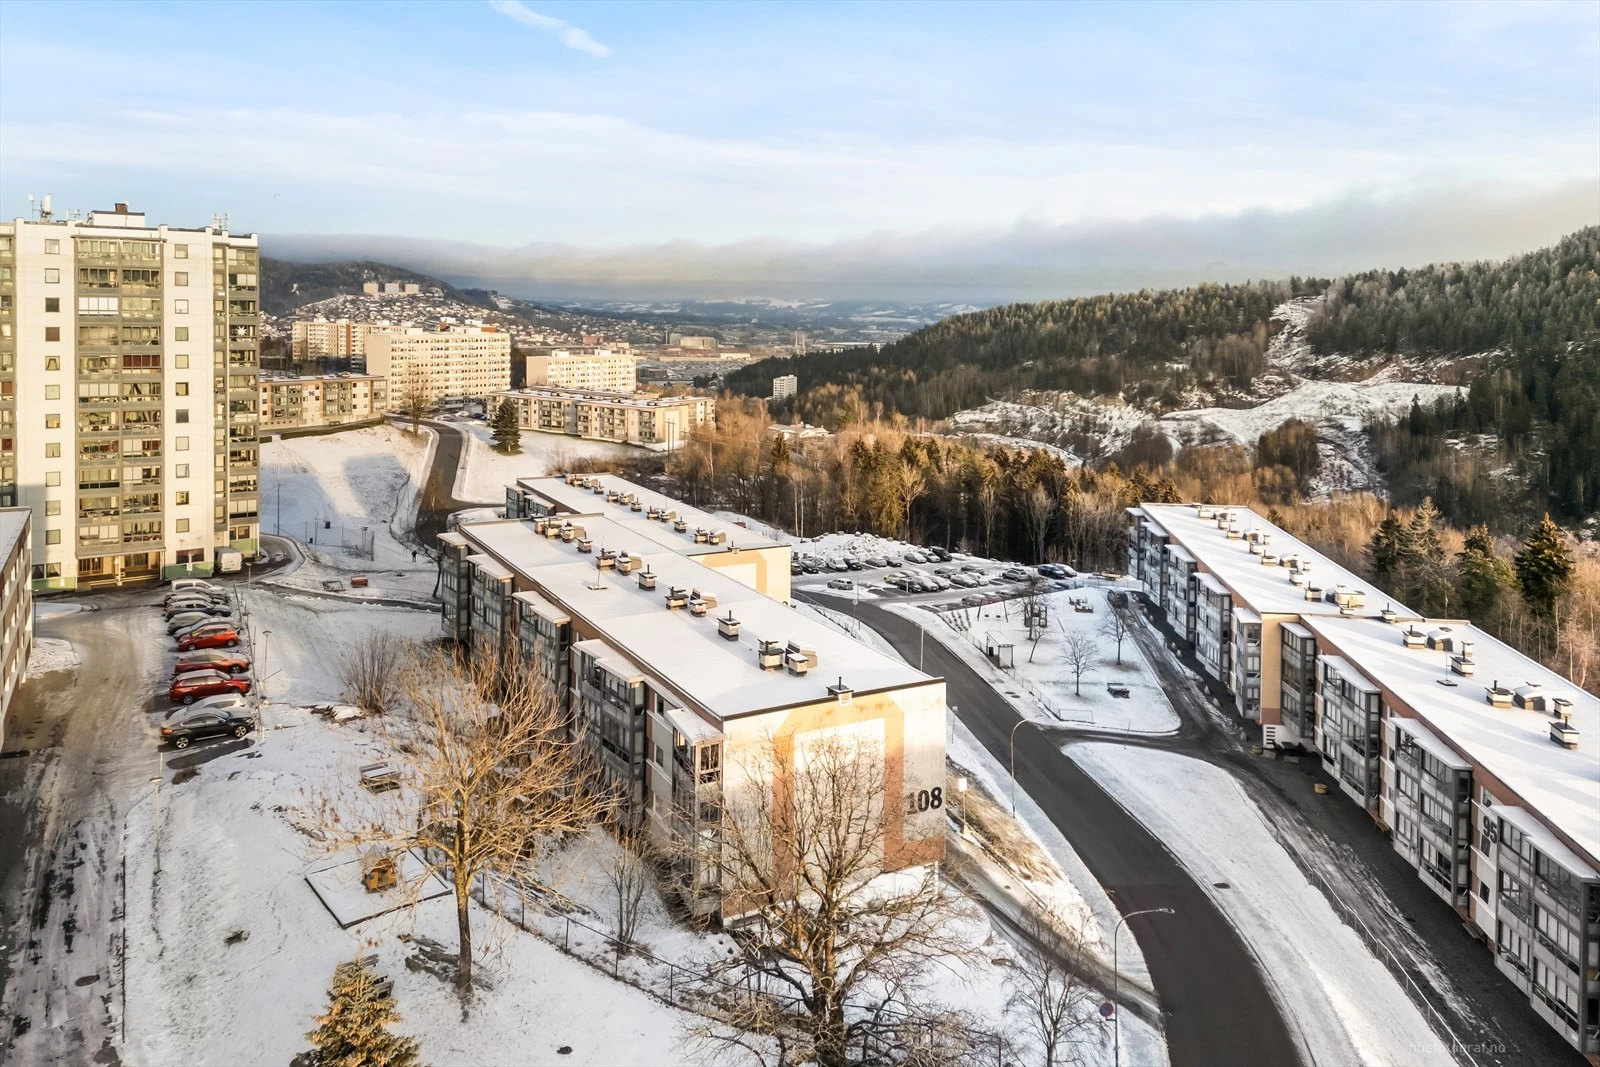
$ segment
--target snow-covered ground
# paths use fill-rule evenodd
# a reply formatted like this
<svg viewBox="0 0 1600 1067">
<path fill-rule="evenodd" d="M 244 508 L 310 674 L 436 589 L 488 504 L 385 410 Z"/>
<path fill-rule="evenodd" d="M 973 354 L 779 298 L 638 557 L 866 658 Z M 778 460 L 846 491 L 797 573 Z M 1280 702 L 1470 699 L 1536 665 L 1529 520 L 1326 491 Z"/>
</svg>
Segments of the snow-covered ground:
<svg viewBox="0 0 1600 1067">
<path fill-rule="evenodd" d="M 24 675 L 30 677 L 57 671 L 77 669 L 80 661 L 78 654 L 70 642 L 64 639 L 35 636 Z"/>
<path fill-rule="evenodd" d="M 343 655 L 370 632 L 388 630 L 418 645 L 442 636 L 438 616 L 431 611 L 355 603 L 311 594 L 280 593 L 262 589 L 245 589 L 239 593 L 249 624 L 259 685 L 273 703 L 335 703 L 342 700 L 341 663 Z"/>
<path fill-rule="evenodd" d="M 321 589 L 323 581 L 344 581 L 359 573 L 370 579 L 364 595 L 427 599 L 436 583 L 436 566 L 425 556 L 412 559 L 417 546 L 411 542 L 420 490 L 426 477 L 436 439 L 433 431 L 424 427 L 417 436 L 390 424 L 321 435 L 269 441 L 262 444 L 262 532 L 296 540 L 305 562 L 272 580 L 309 589 Z M 360 546 L 370 538 L 372 558 L 344 545 Z"/>
<path fill-rule="evenodd" d="M 999 400 L 952 415 L 947 424 L 952 432 L 990 437 L 997 442 L 1023 447 L 1052 446 L 1052 450 L 1078 464 L 1113 454 L 1128 444 L 1135 430 L 1152 421 L 1147 414 L 1115 398 L 1088 399 L 1069 392 L 1027 393 L 1016 401 Z"/>
<path fill-rule="evenodd" d="M 1396 980 L 1343 921 L 1276 840 L 1262 812 L 1227 771 L 1206 762 L 1160 750 L 1105 743 L 1074 742 L 1063 749 L 1171 849 L 1239 931 L 1262 965 L 1263 974 L 1277 991 L 1279 1005 L 1319 1063 L 1415 1065 L 1452 1064 L 1453 1059 Z"/>
<path fill-rule="evenodd" d="M 1296 418 L 1349 430 L 1360 430 L 1366 421 L 1380 414 L 1406 411 L 1415 396 L 1427 407 L 1437 398 L 1455 395 L 1456 386 L 1374 379 L 1356 382 L 1304 381 L 1285 394 L 1251 408 L 1206 408 L 1176 412 L 1164 416 L 1162 422 L 1172 435 L 1179 436 L 1188 431 L 1199 437 L 1207 427 L 1225 438 L 1252 446 L 1262 434 Z"/>
<path fill-rule="evenodd" d="M 1025 715 L 1038 715 L 1080 731 L 1163 736 L 1177 731 L 1179 722 L 1156 677 L 1130 636 L 1123 641 L 1119 667 L 1115 641 L 1100 631 L 1110 613 L 1103 587 L 1090 585 L 1085 588 L 1046 594 L 1049 620 L 1035 648 L 1023 619 L 1023 599 L 1014 598 L 978 607 L 951 605 L 934 614 L 920 605 L 892 604 L 887 609 L 923 625 L 928 637 L 953 650 L 1000 691 Z M 1097 643 L 1094 659 L 1077 686 L 1063 650 L 1070 634 L 1085 634 Z M 990 643 L 1011 642 L 1014 668 L 997 668 L 984 652 Z M 1112 697 L 1108 686 L 1126 687 L 1128 697 Z M 1074 608 L 1073 600 L 1089 604 L 1092 612 L 1080 612 Z"/>
<path fill-rule="evenodd" d="M 469 438 L 465 458 L 458 471 L 452 493 L 455 498 L 465 502 L 503 505 L 505 501 L 505 486 L 522 477 L 535 477 L 564 469 L 577 459 L 617 459 L 632 454 L 635 450 L 623 445 L 581 439 L 565 435 L 526 431 L 521 434 L 521 453 L 506 456 L 493 450 L 491 429 L 484 423 L 473 420 L 457 424 Z"/>
</svg>

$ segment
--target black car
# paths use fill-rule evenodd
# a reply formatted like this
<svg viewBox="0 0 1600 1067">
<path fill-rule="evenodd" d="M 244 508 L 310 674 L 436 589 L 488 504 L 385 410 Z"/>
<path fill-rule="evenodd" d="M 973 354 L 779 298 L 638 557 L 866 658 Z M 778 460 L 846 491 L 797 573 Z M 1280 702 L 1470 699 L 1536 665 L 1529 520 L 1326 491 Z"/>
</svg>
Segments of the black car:
<svg viewBox="0 0 1600 1067">
<path fill-rule="evenodd" d="M 852 571 L 859 571 L 863 569 L 863 563 L 858 559 L 854 557 L 846 557 L 844 561 L 848 569 Z"/>
<path fill-rule="evenodd" d="M 817 574 L 821 571 L 819 567 L 816 563 L 809 561 L 803 561 L 801 565 L 803 570 L 807 574 Z"/>
<path fill-rule="evenodd" d="M 953 558 L 952 554 L 945 549 L 937 546 L 929 546 L 923 550 L 927 554 L 932 556 L 937 562 L 950 562 Z"/>
<path fill-rule="evenodd" d="M 182 719 L 160 729 L 161 741 L 179 749 L 187 748 L 193 741 L 210 737 L 230 736 L 241 738 L 256 728 L 256 721 L 253 716 L 238 714 L 225 710 L 209 710 L 186 716 Z"/>
</svg>

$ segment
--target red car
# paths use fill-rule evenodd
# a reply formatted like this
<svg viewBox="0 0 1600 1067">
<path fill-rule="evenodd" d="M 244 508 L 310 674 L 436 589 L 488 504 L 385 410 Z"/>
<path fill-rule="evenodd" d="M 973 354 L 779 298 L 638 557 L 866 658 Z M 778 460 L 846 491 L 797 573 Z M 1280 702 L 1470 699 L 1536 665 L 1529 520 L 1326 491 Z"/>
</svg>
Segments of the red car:
<svg viewBox="0 0 1600 1067">
<path fill-rule="evenodd" d="M 231 675 L 215 670 L 201 670 L 187 673 L 173 680 L 169 689 L 169 697 L 176 703 L 190 704 L 200 698 L 229 693 L 248 694 L 252 685 L 248 678 Z"/>
<path fill-rule="evenodd" d="M 177 647 L 179 652 L 225 647 L 237 647 L 240 642 L 239 635 L 232 625 L 219 623 L 205 625 L 179 638 Z"/>
<path fill-rule="evenodd" d="M 214 650 L 197 650 L 179 656 L 174 666 L 174 677 L 189 672 L 203 670 L 213 670 L 231 674 L 247 673 L 251 665 L 249 659 L 239 653 L 216 649 Z"/>
</svg>

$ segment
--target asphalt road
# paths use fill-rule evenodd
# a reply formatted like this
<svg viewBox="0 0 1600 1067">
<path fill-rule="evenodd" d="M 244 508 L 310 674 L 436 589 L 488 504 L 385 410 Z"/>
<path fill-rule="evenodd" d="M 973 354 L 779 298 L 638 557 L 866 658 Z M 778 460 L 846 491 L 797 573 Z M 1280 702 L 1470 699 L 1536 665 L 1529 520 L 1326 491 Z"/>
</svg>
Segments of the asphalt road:
<svg viewBox="0 0 1600 1067">
<path fill-rule="evenodd" d="M 1275 1003 L 1252 954 L 1229 922 L 1165 847 L 1037 729 L 1027 724 L 1016 730 L 1016 771 L 1018 783 L 1053 821 L 1124 914 L 1147 908 L 1173 908 L 1175 916 L 1151 915 L 1130 919 L 1125 926 L 1137 939 L 1167 1017 L 1165 1027 L 1170 1058 L 1175 1067 L 1195 1065 L 1295 1065 L 1306 1060 Z M 945 678 L 948 700 L 974 735 L 1004 766 L 1010 762 L 1009 735 L 1020 717 L 1005 699 L 955 655 L 933 640 L 920 646 L 926 672 Z M 864 601 L 856 608 L 862 620 L 914 663 L 919 653 L 919 633 L 915 623 Z M 829 597 L 830 606 L 849 605 L 844 598 Z"/>
<path fill-rule="evenodd" d="M 453 512 L 474 505 L 456 500 L 453 496 L 454 482 L 466 443 L 466 435 L 459 427 L 447 422 L 428 421 L 427 425 L 436 430 L 438 441 L 423 490 L 419 497 L 415 531 L 416 540 L 431 554 L 437 553 L 437 536 L 446 530 L 447 517 Z"/>
</svg>

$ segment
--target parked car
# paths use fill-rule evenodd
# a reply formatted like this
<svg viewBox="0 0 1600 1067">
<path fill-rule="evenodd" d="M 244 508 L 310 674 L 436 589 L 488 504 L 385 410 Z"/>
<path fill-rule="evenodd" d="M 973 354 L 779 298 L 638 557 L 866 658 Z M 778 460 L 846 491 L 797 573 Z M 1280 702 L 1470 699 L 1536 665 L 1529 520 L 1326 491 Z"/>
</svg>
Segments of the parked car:
<svg viewBox="0 0 1600 1067">
<path fill-rule="evenodd" d="M 863 564 L 861 560 L 853 556 L 845 558 L 844 562 L 850 571 L 859 571 L 863 569 Z"/>
<path fill-rule="evenodd" d="M 169 621 L 181 615 L 198 614 L 210 616 L 230 616 L 233 610 L 232 605 L 202 602 L 193 603 L 179 603 L 164 609 L 164 615 Z"/>
<path fill-rule="evenodd" d="M 962 597 L 961 604 L 968 606 L 978 606 L 984 604 L 987 598 L 979 594 L 972 593 Z"/>
<path fill-rule="evenodd" d="M 964 572 L 977 572 L 982 570 L 981 566 L 975 563 L 964 563 L 960 565 L 960 570 Z"/>
<path fill-rule="evenodd" d="M 187 748 L 193 741 L 210 737 L 231 736 L 241 738 L 256 728 L 256 722 L 253 716 L 233 714 L 213 709 L 186 716 L 182 720 L 161 728 L 160 733 L 161 741 L 180 749 Z"/>
<path fill-rule="evenodd" d="M 977 579 L 970 573 L 963 571 L 949 576 L 949 581 L 955 586 L 962 588 L 971 588 L 976 587 L 979 583 Z"/>
<path fill-rule="evenodd" d="M 933 580 L 939 591 L 945 591 L 952 588 L 952 583 L 946 576 L 933 575 Z"/>
<path fill-rule="evenodd" d="M 936 576 L 947 577 L 959 572 L 959 568 L 952 566 L 937 567 L 933 572 Z"/>
<path fill-rule="evenodd" d="M 828 568 L 834 572 L 845 572 L 849 569 L 847 563 L 841 559 L 833 559 L 828 562 Z"/>
<path fill-rule="evenodd" d="M 193 611 L 187 611 L 172 616 L 167 619 L 167 628 L 169 635 L 177 636 L 182 632 L 196 625 L 220 621 L 218 617 L 209 612 Z"/>
<path fill-rule="evenodd" d="M 804 573 L 802 565 L 798 560 L 792 560 L 790 566 L 790 572 L 792 576 L 798 576 Z"/>
<path fill-rule="evenodd" d="M 915 550 L 907 550 L 904 554 L 905 561 L 910 563 L 921 564 L 929 562 L 928 558 L 920 552 Z"/>
<path fill-rule="evenodd" d="M 1067 577 L 1065 570 L 1061 565 L 1052 563 L 1045 563 L 1037 566 L 1036 571 L 1040 576 L 1053 579 L 1058 579 Z"/>
<path fill-rule="evenodd" d="M 889 565 L 887 559 L 881 556 L 869 556 L 864 561 L 866 566 L 872 568 L 881 568 Z"/>
<path fill-rule="evenodd" d="M 953 557 L 949 551 L 941 547 L 935 546 L 929 546 L 924 550 L 939 562 L 946 563 L 951 561 Z"/>
<path fill-rule="evenodd" d="M 896 567 L 900 567 L 903 562 L 903 558 L 895 554 L 886 554 L 884 558 L 887 566 Z"/>
<path fill-rule="evenodd" d="M 191 671 L 202 670 L 215 670 L 231 674 L 247 673 L 251 667 L 250 660 L 242 654 L 220 650 L 197 650 L 179 656 L 174 666 L 174 677 Z"/>
<path fill-rule="evenodd" d="M 174 592 L 191 589 L 200 589 L 212 592 L 225 592 L 224 588 L 206 580 L 185 578 L 186 579 L 175 579 L 171 584 L 170 589 Z"/>
<path fill-rule="evenodd" d="M 241 641 L 237 632 L 231 624 L 208 624 L 181 636 L 178 642 L 178 652 L 186 652 L 197 649 L 228 648 L 237 647 Z"/>
<path fill-rule="evenodd" d="M 855 584 L 852 580 L 845 578 L 836 578 L 830 580 L 827 584 L 828 588 L 839 590 L 854 590 Z"/>
<path fill-rule="evenodd" d="M 169 686 L 169 696 L 176 703 L 191 704 L 200 698 L 224 694 L 230 691 L 246 695 L 251 687 L 251 679 L 215 670 L 199 670 L 186 673 L 174 679 Z"/>
<path fill-rule="evenodd" d="M 164 607 L 179 603 L 191 602 L 202 603 L 231 603 L 231 596 L 225 592 L 213 592 L 195 589 L 191 589 L 170 593 L 163 600 Z"/>
<path fill-rule="evenodd" d="M 243 714 L 250 705 L 244 696 L 235 691 L 198 699 L 191 705 L 180 705 L 169 710 L 166 716 L 170 719 L 175 716 L 186 716 L 202 710 L 212 710 Z"/>
<path fill-rule="evenodd" d="M 807 559 L 802 561 L 801 565 L 803 570 L 807 574 L 816 574 L 820 573 L 820 567 L 813 561 Z"/>
<path fill-rule="evenodd" d="M 1003 577 L 1011 581 L 1024 581 L 1028 579 L 1029 575 L 1027 571 L 1020 567 L 1011 567 L 1006 569 L 1002 573 Z"/>
<path fill-rule="evenodd" d="M 227 610 L 231 607 L 228 601 L 187 595 L 167 600 L 162 606 L 164 614 L 168 616 L 187 610 L 208 610 L 216 608 Z"/>
</svg>

